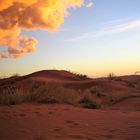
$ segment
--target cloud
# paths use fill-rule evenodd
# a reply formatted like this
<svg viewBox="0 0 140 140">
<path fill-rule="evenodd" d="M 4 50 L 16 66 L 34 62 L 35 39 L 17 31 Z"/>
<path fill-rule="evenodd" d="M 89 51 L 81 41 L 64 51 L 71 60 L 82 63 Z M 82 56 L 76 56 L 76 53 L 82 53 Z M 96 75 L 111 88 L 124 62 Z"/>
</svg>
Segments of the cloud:
<svg viewBox="0 0 140 140">
<path fill-rule="evenodd" d="M 87 4 L 86 5 L 87 8 L 91 8 L 93 6 L 93 2 L 90 2 Z"/>
<path fill-rule="evenodd" d="M 140 28 L 140 19 L 136 20 L 127 22 L 117 25 L 114 26 L 107 29 L 105 30 L 108 31 L 110 32 L 108 33 L 118 33 L 128 31 L 133 29 Z"/>
<path fill-rule="evenodd" d="M 35 46 L 37 42 L 38 41 L 33 38 L 29 38 L 20 34 L 21 30 L 28 30 L 45 29 L 52 32 L 57 30 L 57 29 L 64 21 L 64 17 L 68 15 L 68 10 L 71 6 L 72 7 L 74 8 L 79 7 L 83 4 L 83 0 L 0 0 L 0 46 L 5 46 L 7 49 L 7 53 L 5 54 L 0 53 L 0 58 L 17 58 L 23 56 L 24 54 L 31 53 L 35 51 Z"/>
<path fill-rule="evenodd" d="M 0 59 L 4 58 L 8 58 L 7 57 L 5 54 L 1 53 L 0 54 Z"/>
<path fill-rule="evenodd" d="M 84 33 L 81 35 L 77 37 L 65 40 L 65 42 L 73 42 L 82 41 L 83 39 L 87 39 L 91 38 L 100 37 L 104 36 L 109 35 L 115 34 L 128 31 L 135 29 L 140 29 L 140 19 L 136 19 L 138 20 L 129 21 L 115 25 L 112 25 L 112 27 L 109 23 L 109 26 L 107 26 L 95 32 L 92 32 Z"/>
<path fill-rule="evenodd" d="M 20 35 L 20 30 L 16 27 L 14 27 L 14 28 L 2 30 L 1 28 L 0 31 L 0 45 L 8 47 L 7 48 L 7 54 L 2 54 L 0 58 L 9 58 L 7 57 L 14 58 L 18 58 L 24 55 L 25 54 L 29 53 L 33 53 L 35 50 L 35 46 L 37 42 L 35 39 L 26 37 L 27 36 Z M 5 57 L 2 57 L 3 56 Z"/>
</svg>

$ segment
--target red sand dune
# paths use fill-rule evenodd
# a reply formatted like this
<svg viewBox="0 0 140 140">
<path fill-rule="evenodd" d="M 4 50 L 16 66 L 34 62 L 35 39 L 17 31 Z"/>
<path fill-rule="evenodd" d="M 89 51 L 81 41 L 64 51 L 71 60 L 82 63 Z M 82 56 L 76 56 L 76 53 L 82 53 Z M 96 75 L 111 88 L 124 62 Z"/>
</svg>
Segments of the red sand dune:
<svg viewBox="0 0 140 140">
<path fill-rule="evenodd" d="M 15 83 L 20 87 L 25 89 L 30 87 L 31 82 L 35 81 L 42 82 L 57 82 L 61 83 L 64 87 L 76 90 L 77 91 L 83 92 L 93 87 L 96 87 L 105 95 L 97 100 L 103 100 L 103 103 L 110 98 L 117 101 L 106 106 L 104 106 L 100 109 L 95 110 L 91 109 L 86 109 L 69 105 L 61 104 L 43 104 L 31 103 L 11 106 L 0 105 L 0 140 L 110 140 L 140 140 L 140 75 L 122 76 L 117 79 L 111 80 L 107 78 L 89 79 L 91 78 L 82 77 L 66 71 L 50 70 L 38 72 L 24 76 L 18 77 L 14 77 L 0 80 L 0 88 L 8 84 Z"/>
<path fill-rule="evenodd" d="M 104 88 L 105 91 L 110 91 L 118 89 L 121 90 L 135 90 L 130 85 L 131 82 L 135 82 L 140 81 L 140 75 L 135 75 L 125 76 L 119 77 L 122 79 L 120 80 L 110 80 L 107 78 L 101 78 L 93 79 L 85 77 L 81 77 L 77 74 L 72 73 L 67 71 L 61 70 L 44 70 L 42 71 L 36 72 L 31 74 L 19 77 L 14 77 L 2 79 L 0 79 L 0 86 L 5 85 L 5 84 L 14 82 L 20 85 L 30 85 L 31 81 L 49 82 L 57 82 L 61 83 L 65 86 L 70 88 L 79 89 L 88 89 L 92 87 L 93 86 L 99 86 L 103 88 Z"/>
</svg>

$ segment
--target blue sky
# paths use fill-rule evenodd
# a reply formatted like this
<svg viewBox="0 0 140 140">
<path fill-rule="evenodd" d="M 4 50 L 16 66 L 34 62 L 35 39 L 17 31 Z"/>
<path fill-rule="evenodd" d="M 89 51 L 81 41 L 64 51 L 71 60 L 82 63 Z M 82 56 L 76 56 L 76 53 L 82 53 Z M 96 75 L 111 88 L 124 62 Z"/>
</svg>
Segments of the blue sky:
<svg viewBox="0 0 140 140">
<path fill-rule="evenodd" d="M 22 58 L 14 59 L 0 59 L 0 75 L 3 76 L 11 75 L 15 73 L 18 73 L 22 75 L 36 71 L 46 69 L 61 69 L 70 70 L 74 72 L 86 74 L 90 76 L 95 77 L 105 76 L 109 73 L 112 72 L 117 75 L 132 74 L 136 71 L 140 71 L 140 0 L 95 0 L 93 1 L 85 1 L 88 2 L 93 2 L 93 6 L 89 8 L 85 6 L 79 8 L 73 9 L 69 9 L 69 15 L 65 19 L 64 23 L 59 28 L 57 32 L 49 32 L 46 30 L 22 31 L 22 35 L 23 34 L 36 38 L 38 40 L 37 49 L 35 53 L 23 56 Z"/>
</svg>

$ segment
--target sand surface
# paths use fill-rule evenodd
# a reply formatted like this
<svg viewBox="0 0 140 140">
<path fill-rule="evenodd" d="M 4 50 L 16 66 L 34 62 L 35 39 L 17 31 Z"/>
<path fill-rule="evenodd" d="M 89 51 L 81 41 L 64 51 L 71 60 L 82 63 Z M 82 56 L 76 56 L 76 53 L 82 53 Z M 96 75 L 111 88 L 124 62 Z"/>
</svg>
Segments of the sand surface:
<svg viewBox="0 0 140 140">
<path fill-rule="evenodd" d="M 108 139 L 115 140 L 140 140 L 140 112 L 137 106 L 135 110 L 135 105 L 139 106 L 140 98 L 136 99 L 129 99 L 123 102 L 121 102 L 115 105 L 110 108 L 95 110 L 91 109 L 87 109 L 76 107 L 70 105 L 54 104 L 50 105 L 44 104 L 28 104 L 5 106 L 0 106 L 0 140 L 110 140 Z M 122 106 L 126 106 L 127 102 L 127 108 L 121 108 Z"/>
</svg>

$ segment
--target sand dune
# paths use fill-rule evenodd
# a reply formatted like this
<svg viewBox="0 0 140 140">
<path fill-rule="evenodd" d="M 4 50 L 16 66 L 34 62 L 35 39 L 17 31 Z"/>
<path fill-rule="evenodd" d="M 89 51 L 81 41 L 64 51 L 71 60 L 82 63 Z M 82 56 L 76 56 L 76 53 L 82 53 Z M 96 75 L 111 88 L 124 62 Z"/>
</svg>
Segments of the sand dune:
<svg viewBox="0 0 140 140">
<path fill-rule="evenodd" d="M 86 94 L 91 94 L 94 102 L 99 103 L 102 107 L 99 109 L 85 109 L 78 105 L 69 105 L 62 102 L 57 103 L 53 104 L 44 104 L 44 102 L 35 102 L 25 103 L 18 105 L 0 105 L 0 140 L 110 140 L 140 140 L 140 75 L 128 76 L 123 76 L 111 79 L 107 78 L 99 78 L 95 79 L 89 78 L 83 75 L 79 75 L 71 73 L 66 71 L 50 70 L 46 70 L 19 77 L 13 77 L 0 80 L 0 93 L 9 86 L 13 85 L 25 90 L 28 90 L 35 83 L 34 88 L 39 87 L 44 84 L 55 83 L 60 84 L 66 89 L 74 90 L 74 94 L 82 96 Z"/>
</svg>

